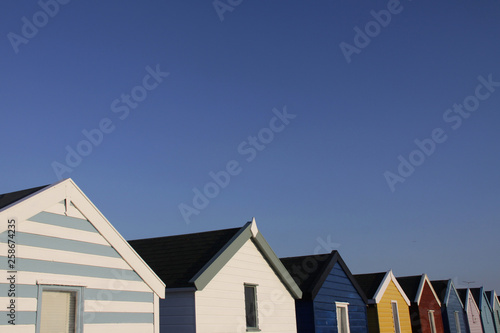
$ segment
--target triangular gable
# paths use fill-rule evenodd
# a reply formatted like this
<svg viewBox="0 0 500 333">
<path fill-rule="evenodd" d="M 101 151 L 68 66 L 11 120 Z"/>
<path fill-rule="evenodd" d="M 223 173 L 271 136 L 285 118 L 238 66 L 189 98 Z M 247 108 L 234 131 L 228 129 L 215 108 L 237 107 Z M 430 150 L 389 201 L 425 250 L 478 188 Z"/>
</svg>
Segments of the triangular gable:
<svg viewBox="0 0 500 333">
<path fill-rule="evenodd" d="M 471 288 L 470 290 L 473 296 L 479 309 L 482 311 L 482 306 L 484 301 L 485 301 L 488 308 L 489 308 L 490 312 L 492 311 L 492 308 L 488 299 L 485 293 L 484 288 L 485 287 L 482 287 L 478 288 Z"/>
<path fill-rule="evenodd" d="M 302 296 L 302 292 L 260 232 L 257 227 L 255 219 L 247 223 L 225 246 L 208 262 L 202 268 L 190 281 L 194 284 L 197 290 L 202 290 L 228 262 L 249 239 L 255 244 L 271 267 L 293 297 L 299 300 Z"/>
<path fill-rule="evenodd" d="M 463 288 L 456 290 L 459 291 L 459 295 L 461 293 L 463 297 L 462 297 L 464 304 L 465 302 L 464 309 L 466 313 L 469 313 L 470 309 L 469 308 L 469 300 L 472 302 L 479 314 L 480 311 L 478 305 L 474 299 L 474 298 L 470 289 L 468 288 Z"/>
<path fill-rule="evenodd" d="M 7 218 L 15 218 L 20 221 L 24 221 L 46 209 L 54 206 L 62 201 L 66 202 L 66 209 L 77 209 L 101 235 L 120 255 L 130 266 L 159 297 L 164 298 L 165 292 L 165 285 L 130 246 L 97 208 L 93 204 L 71 179 L 65 179 L 54 184 L 44 187 L 6 206 L 0 210 L 0 219 Z M 6 224 L 0 225 L 0 233 L 5 232 Z"/>
<path fill-rule="evenodd" d="M 334 266 L 338 263 L 350 281 L 365 303 L 367 303 L 367 298 L 365 294 L 340 255 L 337 251 L 333 250 L 330 254 L 325 254 L 309 256 L 282 258 L 281 261 L 285 263 L 288 262 L 290 263 L 298 261 L 304 262 L 310 258 L 312 260 L 317 260 L 314 258 L 321 258 L 320 260 L 324 261 L 324 265 L 318 265 L 316 270 L 308 273 L 313 279 L 308 287 L 302 289 L 305 297 L 314 299 L 325 282 Z M 291 268 L 285 264 L 290 274 L 292 274 Z"/>
<path fill-rule="evenodd" d="M 488 297 L 489 295 L 489 301 L 492 309 L 495 309 L 495 303 L 500 309 L 500 301 L 497 295 L 495 290 L 494 290 L 487 292 Z"/>
<path fill-rule="evenodd" d="M 449 298 L 452 292 L 454 292 L 458 299 L 463 309 L 464 307 L 464 305 L 458 291 L 454 285 L 453 281 L 451 279 L 448 281 L 448 285 L 445 298 L 445 302 L 443 302 L 447 305 L 449 301 Z"/>
<path fill-rule="evenodd" d="M 373 299 L 375 303 L 379 303 L 381 300 L 385 292 L 391 281 L 393 282 L 409 307 L 412 304 L 398 282 L 393 273 L 390 269 L 386 274 L 375 294 Z"/>
<path fill-rule="evenodd" d="M 422 275 L 422 276 L 415 301 L 416 301 L 417 305 L 420 305 L 420 302 L 423 291 L 425 284 L 427 284 L 431 290 L 435 298 L 439 305 L 440 307 L 441 305 L 441 303 L 438 296 L 435 291 L 427 275 L 425 274 Z"/>
</svg>

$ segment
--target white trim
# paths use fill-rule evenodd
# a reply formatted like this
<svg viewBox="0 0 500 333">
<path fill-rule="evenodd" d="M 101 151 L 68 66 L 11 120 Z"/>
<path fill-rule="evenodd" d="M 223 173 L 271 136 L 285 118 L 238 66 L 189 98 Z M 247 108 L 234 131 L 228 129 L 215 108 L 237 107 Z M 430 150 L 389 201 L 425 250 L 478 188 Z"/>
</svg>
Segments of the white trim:
<svg viewBox="0 0 500 333">
<path fill-rule="evenodd" d="M 395 326 L 394 328 L 396 333 L 401 333 L 400 319 L 399 308 L 397 300 L 391 300 L 391 309 L 392 314 L 393 322 L 395 325 L 395 321 L 393 307 L 392 305 L 395 304 L 396 304 L 397 316 L 398 329 L 397 330 Z"/>
<path fill-rule="evenodd" d="M 337 309 L 340 308 L 341 308 L 345 309 L 346 319 L 347 333 L 350 333 L 349 311 L 348 307 L 349 303 L 343 302 L 335 302 L 336 307 L 337 325 L 337 329 L 338 333 L 342 333 L 340 326 L 341 321 L 338 315 Z"/>
<path fill-rule="evenodd" d="M 162 281 L 133 249 L 96 207 L 71 179 L 65 179 L 32 194 L 0 210 L 0 221 L 8 218 L 15 217 L 21 223 L 32 216 L 66 199 L 70 199 L 73 204 L 87 219 L 96 229 L 101 235 L 121 256 L 130 266 L 159 297 L 165 298 L 165 285 Z M 6 223 L 0 223 L 0 233 L 4 231 L 6 227 Z"/>
<path fill-rule="evenodd" d="M 380 302 L 388 286 L 391 281 L 393 282 L 403 298 L 409 307 L 411 303 L 407 296 L 404 292 L 400 285 L 397 281 L 392 271 L 393 270 L 389 270 L 384 277 L 383 281 L 382 282 L 376 292 L 373 298 L 377 304 Z"/>
<path fill-rule="evenodd" d="M 158 295 L 155 294 L 154 297 L 154 313 L 153 311 L 154 319 L 154 333 L 160 333 L 160 304 Z"/>
<path fill-rule="evenodd" d="M 440 307 L 441 307 L 441 303 L 427 275 L 426 274 L 422 274 L 422 275 L 417 293 L 415 301 L 418 304 L 416 305 L 420 305 L 420 302 L 424 287 L 425 287 L 425 282 L 427 282 L 427 284 L 430 288 L 434 296 Z"/>
<path fill-rule="evenodd" d="M 436 325 L 435 312 L 434 310 L 428 310 L 429 323 L 431 331 L 431 333 L 437 333 Z"/>
</svg>

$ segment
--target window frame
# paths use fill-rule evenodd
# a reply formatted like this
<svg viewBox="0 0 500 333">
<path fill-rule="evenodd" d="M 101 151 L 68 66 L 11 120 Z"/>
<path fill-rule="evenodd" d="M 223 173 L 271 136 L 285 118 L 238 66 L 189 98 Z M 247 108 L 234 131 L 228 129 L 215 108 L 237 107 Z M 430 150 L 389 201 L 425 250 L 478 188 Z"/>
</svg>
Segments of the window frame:
<svg viewBox="0 0 500 333">
<path fill-rule="evenodd" d="M 456 330 L 457 333 L 461 333 L 461 326 L 459 314 L 459 311 L 454 311 L 454 315 Z"/>
<path fill-rule="evenodd" d="M 257 290 L 258 284 L 244 283 L 244 301 L 245 319 L 246 331 L 249 332 L 260 332 L 259 323 L 258 309 L 258 305 Z M 253 297 L 255 316 L 255 322 L 256 326 L 248 326 L 247 319 L 247 294 L 246 292 L 247 288 L 251 288 L 253 291 Z"/>
<path fill-rule="evenodd" d="M 40 329 L 42 313 L 42 299 L 44 291 L 51 291 L 72 292 L 76 294 L 75 307 L 75 333 L 83 333 L 83 324 L 84 302 L 84 287 L 76 286 L 50 285 L 45 285 L 39 284 L 38 287 L 37 304 L 36 333 L 40 333 Z"/>
<path fill-rule="evenodd" d="M 340 325 L 341 321 L 340 319 L 339 321 L 338 310 L 339 309 L 345 309 L 346 331 L 348 333 L 350 333 L 349 313 L 348 307 L 350 303 L 344 302 L 335 302 L 336 307 L 337 323 L 337 331 L 338 333 L 342 333 Z"/>
<path fill-rule="evenodd" d="M 431 331 L 431 333 L 437 333 L 436 326 L 434 311 L 435 310 L 428 310 L 429 323 Z"/>
<path fill-rule="evenodd" d="M 391 309 L 393 320 L 394 327 L 395 329 L 395 333 L 401 333 L 400 319 L 399 314 L 398 304 L 396 300 L 392 300 L 391 303 Z M 396 313 L 396 317 L 394 315 L 394 306 L 395 304 Z M 396 318 L 397 316 L 397 327 L 396 324 Z"/>
</svg>

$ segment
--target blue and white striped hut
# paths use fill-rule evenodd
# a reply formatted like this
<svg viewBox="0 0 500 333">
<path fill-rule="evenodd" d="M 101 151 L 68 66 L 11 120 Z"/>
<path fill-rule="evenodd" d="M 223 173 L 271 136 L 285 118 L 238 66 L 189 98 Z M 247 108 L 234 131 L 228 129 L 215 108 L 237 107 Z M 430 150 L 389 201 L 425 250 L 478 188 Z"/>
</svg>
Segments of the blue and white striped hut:
<svg viewBox="0 0 500 333">
<path fill-rule="evenodd" d="M 36 333 L 53 332 L 83 332 L 87 333 L 116 332 L 159 332 L 159 299 L 164 297 L 165 285 L 129 245 L 70 178 L 51 185 L 0 195 L 0 332 Z"/>
</svg>

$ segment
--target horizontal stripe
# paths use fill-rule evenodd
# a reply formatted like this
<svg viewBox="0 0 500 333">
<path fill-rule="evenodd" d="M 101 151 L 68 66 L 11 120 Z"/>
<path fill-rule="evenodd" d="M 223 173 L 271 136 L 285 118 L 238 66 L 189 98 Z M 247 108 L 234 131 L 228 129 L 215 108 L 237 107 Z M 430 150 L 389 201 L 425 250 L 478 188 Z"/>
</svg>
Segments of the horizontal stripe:
<svg viewBox="0 0 500 333">
<path fill-rule="evenodd" d="M 36 311 L 37 309 L 37 299 L 35 298 L 15 298 L 14 301 L 15 301 L 14 306 L 15 304 L 16 311 Z M 8 297 L 0 297 L 0 304 L 1 308 L 0 309 L 5 310 L 7 306 L 11 304 L 11 298 Z M 7 294 L 5 294 L 5 296 L 7 296 Z M 0 296 L 4 296 L 4 295 L 0 295 Z"/>
<path fill-rule="evenodd" d="M 85 312 L 83 316 L 84 324 L 97 323 L 95 324 L 116 323 L 154 323 L 154 317 L 152 313 L 124 313 L 102 312 Z"/>
<path fill-rule="evenodd" d="M 22 259 L 16 260 L 16 267 L 18 274 L 22 274 L 24 272 L 34 272 L 69 275 L 85 277 L 94 277 L 108 279 L 113 279 L 120 278 L 121 280 L 142 281 L 135 271 L 112 268 L 108 268 L 92 266 L 55 262 L 42 260 Z M 7 257 L 0 256 L 0 269 L 8 270 L 7 265 Z"/>
<path fill-rule="evenodd" d="M 34 324 L 28 325 L 17 325 L 16 323 L 15 328 L 15 333 L 34 333 L 36 328 Z M 10 325 L 5 321 L 0 321 L 0 327 L 3 325 L 13 326 L 11 325 Z M 1 328 L 0 331 L 4 332 Z M 5 329 L 7 329 L 6 327 Z"/>
<path fill-rule="evenodd" d="M 152 292 L 151 288 L 143 281 L 137 281 L 123 280 L 118 277 L 115 279 L 106 279 L 91 277 L 81 277 L 69 275 L 58 275 L 49 273 L 25 272 L 18 272 L 16 281 L 18 285 L 36 285 L 39 280 L 41 284 L 64 285 L 68 285 L 68 281 L 73 283 L 69 284 L 75 286 L 75 285 L 84 286 L 87 288 L 98 289 L 106 289 L 111 290 L 112 293 L 118 293 L 124 290 L 138 292 Z M 0 270 L 0 276 L 6 276 L 8 271 Z"/>
<path fill-rule="evenodd" d="M 15 326 L 20 325 L 32 325 L 36 324 L 36 312 L 30 312 L 16 311 L 15 318 Z M 11 319 L 7 316 L 10 313 L 6 311 L 0 311 L 0 324 L 8 324 L 7 321 Z"/>
<path fill-rule="evenodd" d="M 40 213 L 28 219 L 30 221 L 51 225 L 80 230 L 97 233 L 98 232 L 92 224 L 88 220 L 68 216 L 56 214 L 48 212 L 40 212 Z"/>
<path fill-rule="evenodd" d="M 133 323 L 123 324 L 114 323 L 112 324 L 84 324 L 84 333 L 107 333 L 111 332 L 130 333 L 135 333 L 139 332 L 144 333 L 154 333 L 154 328 L 153 324 L 140 324 L 142 323 L 137 324 Z"/>
<path fill-rule="evenodd" d="M 108 300 L 128 302 L 154 302 L 154 294 L 151 292 L 145 292 L 123 291 L 125 290 L 117 291 L 113 291 L 101 289 L 94 289 L 86 288 L 84 294 L 85 300 L 102 300 L 106 301 Z"/>
<path fill-rule="evenodd" d="M 31 246 L 66 251 L 91 254 L 110 257 L 121 257 L 111 246 L 107 245 L 94 244 L 90 243 L 72 240 L 34 234 L 17 232 L 16 235 L 16 243 Z M 7 237 L 7 232 L 0 233 L 0 241 Z"/>
<path fill-rule="evenodd" d="M 19 224 L 18 229 L 20 232 L 54 237 L 79 241 L 91 243 L 104 245 L 108 245 L 108 242 L 98 233 L 79 230 L 57 226 L 34 222 L 29 221 L 25 221 Z"/>
<path fill-rule="evenodd" d="M 113 301 L 95 300 L 86 300 L 84 306 L 85 312 L 95 312 L 132 313 L 154 313 L 154 307 L 153 303 L 137 302 L 123 302 L 112 300 Z"/>
<path fill-rule="evenodd" d="M 89 254 L 50 249 L 22 245 L 18 245 L 16 251 L 18 261 L 21 261 L 25 259 L 42 260 L 49 260 L 59 262 L 86 265 L 122 269 L 130 269 L 130 265 L 121 258 L 110 257 L 94 255 Z M 8 248 L 6 243 L 0 243 L 0 253 L 7 253 Z"/>
<path fill-rule="evenodd" d="M 33 285 L 24 285 L 16 284 L 15 291 L 15 296 L 18 298 L 36 298 L 38 294 L 38 290 L 37 286 Z M 10 288 L 10 284 L 0 284 L 0 297 L 5 296 L 7 296 Z"/>
</svg>

